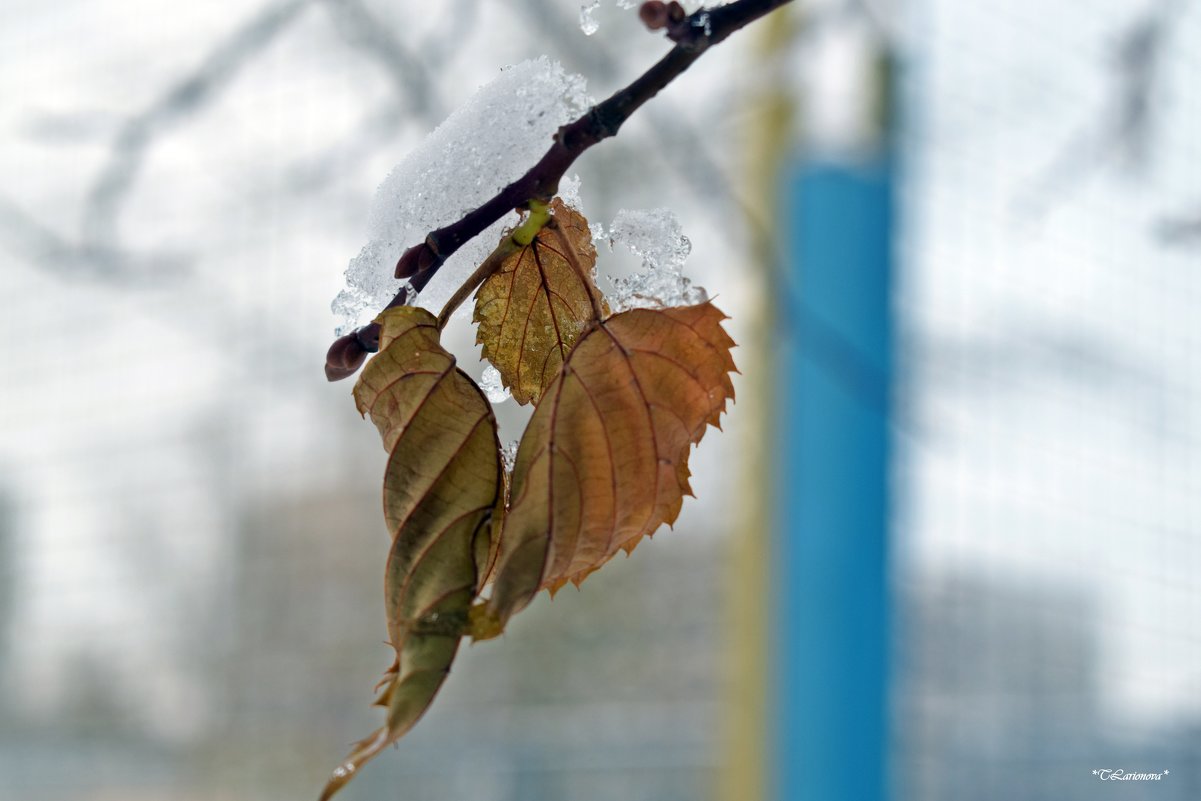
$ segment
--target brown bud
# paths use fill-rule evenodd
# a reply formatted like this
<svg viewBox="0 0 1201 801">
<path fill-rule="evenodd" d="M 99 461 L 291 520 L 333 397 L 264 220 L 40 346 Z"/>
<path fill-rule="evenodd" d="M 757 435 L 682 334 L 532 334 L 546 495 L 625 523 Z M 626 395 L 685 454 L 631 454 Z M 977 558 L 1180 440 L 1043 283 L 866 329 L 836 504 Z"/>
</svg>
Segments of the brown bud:
<svg viewBox="0 0 1201 801">
<path fill-rule="evenodd" d="M 666 27 L 668 20 L 668 9 L 667 4 L 658 0 L 648 0 L 639 7 L 639 17 L 649 30 L 657 30 Z"/>
<path fill-rule="evenodd" d="M 440 259 L 427 243 L 422 243 L 411 247 L 404 252 L 396 264 L 395 277 L 399 279 L 410 278 L 429 269 L 439 263 Z"/>
<path fill-rule="evenodd" d="M 681 22 L 687 17 L 687 13 L 681 4 L 675 0 L 671 0 L 667 5 L 667 15 L 669 23 L 677 23 Z"/>
<path fill-rule="evenodd" d="M 364 362 L 368 351 L 364 347 L 356 332 L 352 332 L 336 339 L 327 352 L 325 372 L 328 381 L 333 382 L 346 378 L 354 374 Z"/>
</svg>

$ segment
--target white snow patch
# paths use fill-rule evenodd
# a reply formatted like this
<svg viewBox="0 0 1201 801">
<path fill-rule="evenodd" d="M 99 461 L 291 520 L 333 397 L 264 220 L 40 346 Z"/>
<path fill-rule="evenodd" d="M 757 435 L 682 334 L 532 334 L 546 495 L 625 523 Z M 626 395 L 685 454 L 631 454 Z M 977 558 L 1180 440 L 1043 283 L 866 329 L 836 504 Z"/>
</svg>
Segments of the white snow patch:
<svg viewBox="0 0 1201 801">
<path fill-rule="evenodd" d="M 580 194 L 581 180 L 575 173 L 569 176 L 565 176 L 560 180 L 558 190 L 558 196 L 566 204 L 587 218 L 581 203 Z"/>
<path fill-rule="evenodd" d="M 600 0 L 590 0 L 581 4 L 579 20 L 581 29 L 585 35 L 592 36 L 599 28 L 599 24 L 595 17 L 595 12 L 600 4 Z"/>
<path fill-rule="evenodd" d="M 501 455 L 503 468 L 505 472 L 511 476 L 515 464 L 519 441 L 514 439 L 510 441 L 501 448 Z"/>
<path fill-rule="evenodd" d="M 684 263 L 691 251 L 691 245 L 674 213 L 664 208 L 649 210 L 620 210 L 616 216 L 609 231 L 610 249 L 621 244 L 642 259 L 642 269 L 630 277 L 612 279 L 613 291 L 608 299 L 614 313 L 635 308 L 659 308 L 697 304 L 709 299 L 703 288 L 694 286 L 682 273 Z"/>
<path fill-rule="evenodd" d="M 494 404 L 502 403 L 511 397 L 511 393 L 503 384 L 499 370 L 489 363 L 483 370 L 479 386 L 489 401 Z"/>
<path fill-rule="evenodd" d="M 406 248 L 421 242 L 428 232 L 452 223 L 490 198 L 530 168 L 549 147 L 556 129 L 582 114 L 591 103 L 583 76 L 566 72 L 559 63 L 544 56 L 508 67 L 452 114 L 391 171 L 377 191 L 368 217 L 368 242 L 345 270 L 347 286 L 335 299 L 331 309 L 339 318 L 338 335 L 368 321 L 390 301 L 403 283 L 393 277 L 396 261 Z M 453 292 L 495 247 L 504 228 L 513 224 L 515 219 L 502 219 L 460 248 L 445 263 L 417 298 L 416 304 L 437 313 Z"/>
</svg>

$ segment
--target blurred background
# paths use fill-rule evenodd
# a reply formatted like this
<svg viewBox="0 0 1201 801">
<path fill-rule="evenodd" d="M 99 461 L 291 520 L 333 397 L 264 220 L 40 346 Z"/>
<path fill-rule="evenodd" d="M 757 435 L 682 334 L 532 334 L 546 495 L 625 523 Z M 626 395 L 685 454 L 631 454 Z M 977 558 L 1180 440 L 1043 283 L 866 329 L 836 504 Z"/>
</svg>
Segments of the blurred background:
<svg viewBox="0 0 1201 801">
<path fill-rule="evenodd" d="M 1110 0 L 1089 3 L 801 0 L 722 44 L 577 164 L 584 212 L 607 227 L 619 208 L 672 208 L 693 243 L 685 273 L 719 299 L 739 347 L 738 404 L 693 456 L 695 494 L 673 530 L 516 618 L 503 639 L 463 648 L 441 696 L 413 732 L 343 791 L 349 799 L 834 801 L 1142 798 L 1177 801 L 1201 798 L 1201 2 Z M 350 743 L 380 725 L 370 690 L 389 663 L 381 595 L 387 540 L 378 501 L 385 454 L 342 383 L 326 384 L 321 369 L 345 265 L 363 243 L 371 195 L 390 167 L 502 66 L 546 54 L 585 76 L 598 99 L 637 76 L 667 49 L 622 3 L 563 0 L 265 0 L 164 5 L 146 0 L 8 0 L 0 6 L 0 564 L 0 797 L 41 800 L 312 799 Z M 465 324 L 450 339 L 468 372 L 481 374 Z M 1162 774 L 1155 783 L 1101 782 L 1101 769 Z M 601 247 L 601 273 L 629 271 L 633 257 Z M 519 436 L 521 414 L 501 407 L 504 440 Z"/>
</svg>

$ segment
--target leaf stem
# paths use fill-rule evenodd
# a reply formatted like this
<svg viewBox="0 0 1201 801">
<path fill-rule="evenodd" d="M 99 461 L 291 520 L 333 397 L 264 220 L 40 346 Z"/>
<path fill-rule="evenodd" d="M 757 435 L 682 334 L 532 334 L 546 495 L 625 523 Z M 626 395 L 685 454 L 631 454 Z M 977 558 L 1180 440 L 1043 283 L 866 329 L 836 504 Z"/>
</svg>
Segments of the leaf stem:
<svg viewBox="0 0 1201 801">
<path fill-rule="evenodd" d="M 437 318 L 437 326 L 439 331 L 443 330 L 455 310 L 489 277 L 500 267 L 506 258 L 521 248 L 529 246 L 540 231 L 552 219 L 548 203 L 532 199 L 529 204 L 529 214 L 509 235 L 505 237 L 479 267 L 473 272 L 444 305 Z"/>
<path fill-rule="evenodd" d="M 498 270 L 505 259 L 520 247 L 510 235 L 504 238 L 484 261 L 451 296 L 440 311 L 437 318 L 437 328 L 441 332 L 454 312 L 485 280 Z"/>
</svg>

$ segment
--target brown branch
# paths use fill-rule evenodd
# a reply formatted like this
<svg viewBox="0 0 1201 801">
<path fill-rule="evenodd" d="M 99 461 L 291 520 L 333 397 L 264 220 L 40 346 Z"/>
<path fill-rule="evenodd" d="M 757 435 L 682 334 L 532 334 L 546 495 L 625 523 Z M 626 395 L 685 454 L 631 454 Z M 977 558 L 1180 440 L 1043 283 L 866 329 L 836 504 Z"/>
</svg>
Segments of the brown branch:
<svg viewBox="0 0 1201 801">
<path fill-rule="evenodd" d="M 389 303 L 389 307 L 407 303 L 409 291 L 420 292 L 450 255 L 507 213 L 536 199 L 547 201 L 557 192 L 560 179 L 585 150 L 616 134 L 626 119 L 686 70 L 711 46 L 719 43 L 738 30 L 792 0 L 737 0 L 712 9 L 702 8 L 670 27 L 667 34 L 676 44 L 661 60 L 624 88 L 588 110 L 583 116 L 559 129 L 550 148 L 534 166 L 491 199 L 452 224 L 429 233 L 424 242 L 411 247 L 402 254 L 396 265 L 396 278 L 409 278 L 409 284 Z M 368 352 L 378 349 L 378 327 L 374 322 L 336 340 L 327 354 L 326 375 L 333 382 L 356 372 Z"/>
</svg>

